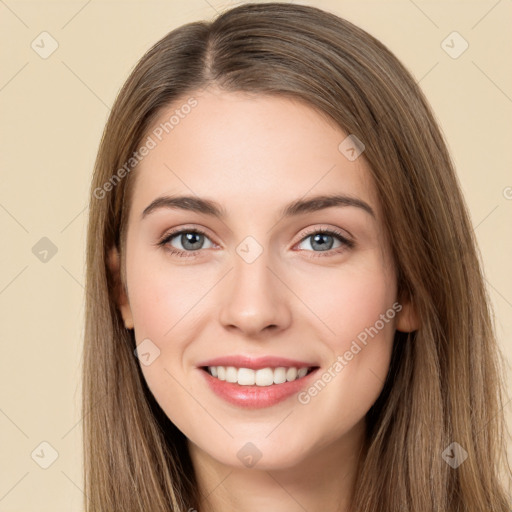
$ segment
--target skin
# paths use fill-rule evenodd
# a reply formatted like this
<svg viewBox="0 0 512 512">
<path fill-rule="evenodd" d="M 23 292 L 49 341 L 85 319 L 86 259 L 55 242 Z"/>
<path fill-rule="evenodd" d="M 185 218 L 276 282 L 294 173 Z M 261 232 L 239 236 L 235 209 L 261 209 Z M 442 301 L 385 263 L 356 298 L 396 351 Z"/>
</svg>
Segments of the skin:
<svg viewBox="0 0 512 512">
<path fill-rule="evenodd" d="M 397 302 L 396 273 L 383 229 L 381 209 L 364 155 L 351 162 L 337 149 L 347 134 L 308 104 L 282 97 L 228 93 L 214 88 L 193 94 L 199 103 L 138 165 L 128 224 L 126 252 L 126 289 L 119 294 L 119 307 L 127 328 L 134 328 L 137 344 L 148 337 L 161 353 L 149 366 L 140 365 L 148 385 L 166 415 L 186 434 L 202 496 L 201 511 L 259 511 L 348 510 L 358 458 L 364 446 L 365 415 L 381 392 L 390 361 L 394 330 L 409 331 L 417 329 L 417 318 L 409 303 L 400 302 L 402 309 L 308 404 L 298 403 L 296 395 L 272 407 L 253 410 L 242 409 L 219 398 L 205 384 L 197 364 L 209 358 L 233 354 L 283 356 L 316 363 L 323 372 L 348 350 L 352 341 Z M 198 212 L 161 208 L 141 220 L 141 212 L 156 198 L 165 194 L 195 195 L 220 201 L 228 213 L 223 221 Z M 354 206 L 333 207 L 291 218 L 280 218 L 279 209 L 293 200 L 337 192 L 360 199 L 371 205 L 376 217 Z M 207 236 L 194 257 L 177 257 L 155 243 L 172 228 L 205 229 Z M 313 236 L 305 228 L 337 228 L 357 245 L 335 253 L 342 244 L 334 237 L 330 255 L 313 246 Z M 250 265 L 235 250 L 248 235 L 258 241 L 264 252 Z M 246 467 L 236 455 L 250 441 L 263 455 L 253 468 Z M 187 98 L 163 110 L 155 126 L 167 119 Z M 119 273 L 119 252 L 112 248 L 109 265 L 114 273 Z M 182 237 L 177 236 L 166 245 L 183 250 Z"/>
</svg>

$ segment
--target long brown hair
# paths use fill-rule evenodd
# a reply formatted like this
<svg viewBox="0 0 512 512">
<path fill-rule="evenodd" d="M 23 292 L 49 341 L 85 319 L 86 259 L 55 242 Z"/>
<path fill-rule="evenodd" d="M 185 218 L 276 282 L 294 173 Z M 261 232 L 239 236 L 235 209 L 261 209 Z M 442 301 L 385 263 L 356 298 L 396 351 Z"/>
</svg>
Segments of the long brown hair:
<svg viewBox="0 0 512 512">
<path fill-rule="evenodd" d="M 184 436 L 163 413 L 147 387 L 134 353 L 135 343 L 133 331 L 125 329 L 116 302 L 116 289 L 124 284 L 124 242 L 130 191 L 136 170 L 125 166 L 142 142 L 156 116 L 171 103 L 191 96 L 195 91 L 213 84 L 227 91 L 246 91 L 300 98 L 365 143 L 364 155 L 376 184 L 398 274 L 399 295 L 413 301 L 422 326 L 410 334 L 396 332 L 388 377 L 381 395 L 367 415 L 367 451 L 360 462 L 352 509 L 358 512 L 488 511 L 510 512 L 510 504 L 499 471 L 511 472 L 506 458 L 502 356 L 497 345 L 475 237 L 447 148 L 427 101 L 412 76 L 381 42 L 344 19 L 313 7 L 281 3 L 251 3 L 231 9 L 210 22 L 189 23 L 170 32 L 143 56 L 120 91 L 104 130 L 92 180 L 87 244 L 86 313 L 83 382 L 85 509 L 92 512 L 125 511 L 180 512 L 199 507 L 199 493 Z M 450 466 L 443 455 L 454 441 L 467 452 L 467 458 L 457 469 Z M 121 283 L 110 273 L 106 256 L 114 245 L 121 251 Z"/>
</svg>

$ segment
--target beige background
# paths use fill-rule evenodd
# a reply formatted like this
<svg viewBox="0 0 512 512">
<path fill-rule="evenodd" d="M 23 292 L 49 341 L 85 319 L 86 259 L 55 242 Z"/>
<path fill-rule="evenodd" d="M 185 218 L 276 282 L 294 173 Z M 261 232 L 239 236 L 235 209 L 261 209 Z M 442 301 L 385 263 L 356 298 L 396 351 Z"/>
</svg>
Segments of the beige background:
<svg viewBox="0 0 512 512">
<path fill-rule="evenodd" d="M 238 2 L 196 1 L 26 1 L 0 0 L 1 75 L 0 79 L 1 153 L 0 224 L 3 250 L 0 271 L 1 356 L 0 427 L 0 511 L 81 511 L 82 497 L 80 386 L 81 349 L 83 329 L 85 232 L 89 181 L 100 135 L 116 94 L 134 64 L 148 48 L 170 30 L 186 22 L 212 18 L 219 11 Z M 471 213 L 482 253 L 488 285 L 496 313 L 497 333 L 509 365 L 512 360 L 512 235 L 512 153 L 509 146 L 512 139 L 512 76 L 511 1 L 323 1 L 314 4 L 339 14 L 375 35 L 397 55 L 421 84 L 436 113 L 451 150 Z M 458 58 L 452 58 L 441 45 L 454 30 L 470 45 Z M 43 263 L 31 250 L 42 237 L 48 237 L 58 250 Z M 59 46 L 46 60 L 38 54 L 52 48 L 49 36 L 37 37 L 46 30 Z M 462 50 L 464 42 L 452 35 L 447 41 L 452 53 Z M 57 459 L 45 470 L 38 464 L 51 462 L 51 448 L 39 443 L 46 441 L 59 453 Z M 512 428 L 512 406 L 509 402 L 505 409 Z"/>
</svg>

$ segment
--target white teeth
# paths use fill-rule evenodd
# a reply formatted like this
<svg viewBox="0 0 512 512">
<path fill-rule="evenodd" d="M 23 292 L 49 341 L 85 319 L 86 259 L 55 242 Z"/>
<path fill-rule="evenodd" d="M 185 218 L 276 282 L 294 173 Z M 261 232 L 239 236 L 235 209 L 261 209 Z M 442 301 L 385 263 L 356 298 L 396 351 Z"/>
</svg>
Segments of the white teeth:
<svg viewBox="0 0 512 512">
<path fill-rule="evenodd" d="M 270 368 L 264 368 L 256 370 L 255 375 L 255 382 L 257 386 L 268 386 L 273 384 L 274 376 L 274 371 Z"/>
<path fill-rule="evenodd" d="M 291 367 L 287 369 L 286 376 L 287 381 L 292 381 L 296 379 L 298 374 L 297 368 Z"/>
<path fill-rule="evenodd" d="M 246 386 L 269 386 L 275 384 L 279 384 L 296 380 L 297 378 L 301 378 L 307 375 L 309 368 L 283 367 L 271 368 L 269 367 L 256 370 L 245 368 L 238 368 L 231 366 L 226 367 L 222 366 L 209 366 L 208 371 L 212 376 L 228 382 Z"/>
<path fill-rule="evenodd" d="M 286 368 L 284 367 L 279 367 L 274 370 L 274 384 L 280 384 L 286 382 Z"/>
<path fill-rule="evenodd" d="M 238 378 L 237 380 L 238 384 L 243 385 L 255 385 L 255 371 L 251 369 L 244 368 L 240 368 L 238 371 Z M 215 367 L 211 367 L 209 368 L 213 368 Z"/>
<path fill-rule="evenodd" d="M 237 375 L 238 371 L 235 367 L 229 366 L 231 367 L 226 367 L 225 377 L 227 382 L 229 382 L 233 383 L 237 382 Z"/>
</svg>

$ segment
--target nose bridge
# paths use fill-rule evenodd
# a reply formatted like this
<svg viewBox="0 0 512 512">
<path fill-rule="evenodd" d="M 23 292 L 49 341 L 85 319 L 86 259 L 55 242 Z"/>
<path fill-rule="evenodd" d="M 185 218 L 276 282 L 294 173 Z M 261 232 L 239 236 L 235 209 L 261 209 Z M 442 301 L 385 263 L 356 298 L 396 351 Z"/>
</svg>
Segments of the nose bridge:
<svg viewBox="0 0 512 512">
<path fill-rule="evenodd" d="M 269 250 L 265 248 L 252 237 L 246 237 L 236 248 L 233 258 L 233 267 L 220 300 L 221 306 L 221 321 L 224 326 L 236 326 L 247 334 L 255 334 L 269 326 L 283 328 L 289 323 L 290 315 L 284 286 L 274 274 Z"/>
</svg>

